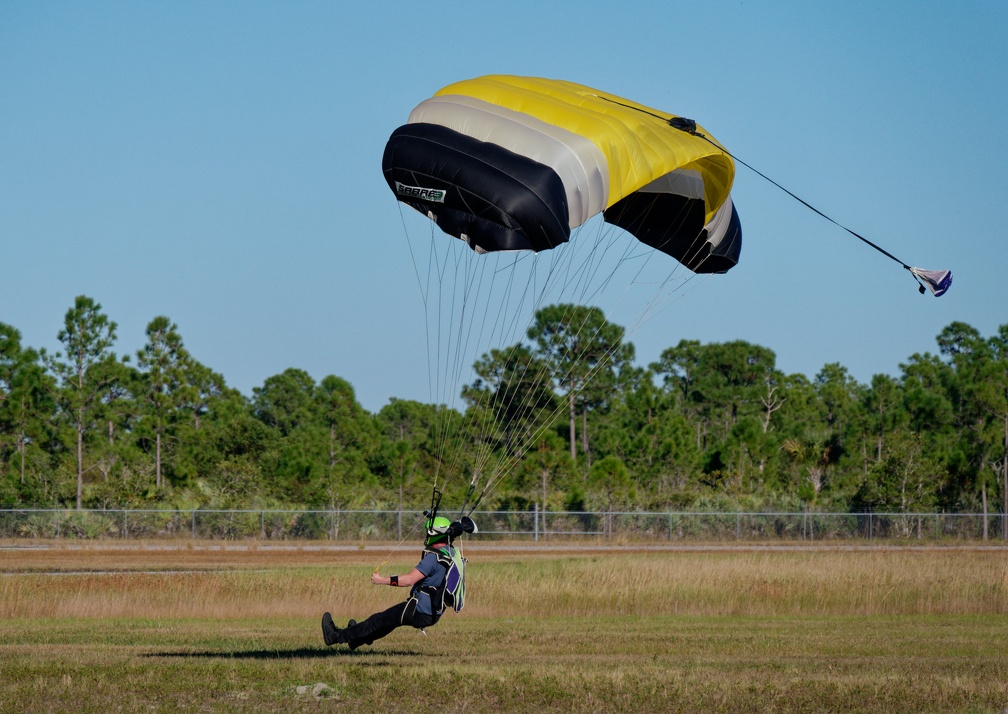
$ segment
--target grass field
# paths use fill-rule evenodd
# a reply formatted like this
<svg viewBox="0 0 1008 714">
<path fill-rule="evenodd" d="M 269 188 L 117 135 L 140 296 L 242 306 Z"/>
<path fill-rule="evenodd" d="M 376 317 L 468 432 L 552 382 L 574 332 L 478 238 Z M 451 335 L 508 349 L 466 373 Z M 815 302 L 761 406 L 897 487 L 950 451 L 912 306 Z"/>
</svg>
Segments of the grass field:
<svg viewBox="0 0 1008 714">
<path fill-rule="evenodd" d="M 50 543 L 38 548 L 0 546 L 0 711 L 393 711 L 471 712 L 608 711 L 1001 712 L 1008 704 L 1008 550 L 972 548 L 695 549 L 679 550 L 552 548 L 473 543 L 465 549 L 470 560 L 469 601 L 463 614 L 450 613 L 426 635 L 407 628 L 358 651 L 323 647 L 318 623 L 322 612 L 330 609 L 339 623 L 388 606 L 406 593 L 370 585 L 368 575 L 388 557 L 383 573 L 407 572 L 416 562 L 419 550 L 324 548 L 310 543 L 281 549 L 253 545 L 137 545 Z"/>
</svg>

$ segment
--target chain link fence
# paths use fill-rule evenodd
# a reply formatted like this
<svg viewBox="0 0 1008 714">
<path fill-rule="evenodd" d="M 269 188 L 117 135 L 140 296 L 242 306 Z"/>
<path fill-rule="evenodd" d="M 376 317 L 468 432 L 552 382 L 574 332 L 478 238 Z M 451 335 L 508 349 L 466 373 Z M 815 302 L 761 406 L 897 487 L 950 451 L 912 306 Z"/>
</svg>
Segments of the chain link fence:
<svg viewBox="0 0 1008 714">
<path fill-rule="evenodd" d="M 624 540 L 645 542 L 689 541 L 855 541 L 862 540 L 975 541 L 1004 538 L 1008 525 L 1003 514 L 904 513 L 743 512 L 557 512 L 535 511 L 490 511 L 473 513 L 481 538 L 506 539 Z M 127 509 L 91 510 L 57 509 L 0 509 L 0 539 L 156 539 L 364 542 L 398 541 L 422 533 L 424 518 L 422 511 L 336 510 L 153 510 Z"/>
</svg>

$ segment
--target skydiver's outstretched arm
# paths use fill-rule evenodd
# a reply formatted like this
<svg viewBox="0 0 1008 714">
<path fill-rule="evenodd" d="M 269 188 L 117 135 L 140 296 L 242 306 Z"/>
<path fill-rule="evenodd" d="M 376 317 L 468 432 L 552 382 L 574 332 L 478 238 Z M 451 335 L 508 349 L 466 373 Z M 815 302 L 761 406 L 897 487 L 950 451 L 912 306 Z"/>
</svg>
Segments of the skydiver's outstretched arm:
<svg viewBox="0 0 1008 714">
<path fill-rule="evenodd" d="M 371 580 L 372 584 L 381 585 L 393 585 L 407 587 L 411 587 L 422 580 L 426 577 L 418 568 L 415 568 L 407 574 L 398 576 L 381 576 L 376 572 L 371 574 Z M 396 583 L 392 582 L 395 577 Z"/>
</svg>

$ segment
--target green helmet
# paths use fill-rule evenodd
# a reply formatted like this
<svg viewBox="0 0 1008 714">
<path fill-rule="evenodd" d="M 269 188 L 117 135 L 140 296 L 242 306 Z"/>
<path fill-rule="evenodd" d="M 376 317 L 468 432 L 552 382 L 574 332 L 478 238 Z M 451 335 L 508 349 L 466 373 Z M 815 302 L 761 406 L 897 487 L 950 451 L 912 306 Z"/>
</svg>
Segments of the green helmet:
<svg viewBox="0 0 1008 714">
<path fill-rule="evenodd" d="M 436 517 L 427 521 L 426 526 L 427 536 L 425 540 L 425 545 L 428 546 L 447 537 L 451 523 L 449 519 L 442 517 Z"/>
</svg>

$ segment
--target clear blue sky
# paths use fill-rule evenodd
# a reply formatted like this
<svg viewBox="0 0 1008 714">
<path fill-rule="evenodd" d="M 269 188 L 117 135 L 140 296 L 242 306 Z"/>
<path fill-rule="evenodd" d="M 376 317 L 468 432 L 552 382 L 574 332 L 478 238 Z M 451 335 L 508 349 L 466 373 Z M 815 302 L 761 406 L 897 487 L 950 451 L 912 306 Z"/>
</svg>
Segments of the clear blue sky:
<svg viewBox="0 0 1008 714">
<path fill-rule="evenodd" d="M 774 349 L 779 369 L 814 376 L 826 362 L 841 362 L 862 383 L 878 372 L 892 374 L 914 352 L 936 352 L 935 335 L 951 321 L 965 321 L 987 337 L 1008 321 L 1006 123 L 1008 2 L 671 2 L 361 2 L 6 2 L 0 3 L 0 320 L 20 329 L 25 345 L 55 350 L 64 314 L 77 294 L 91 295 L 119 325 L 117 353 L 136 353 L 149 320 L 162 313 L 177 323 L 189 351 L 245 394 L 288 367 L 305 368 L 316 380 L 333 373 L 351 381 L 363 406 L 375 412 L 392 397 L 426 400 L 429 394 L 418 289 L 397 206 L 382 177 L 380 163 L 386 139 L 417 103 L 450 82 L 491 72 L 574 80 L 697 120 L 737 155 L 913 266 L 953 269 L 956 283 L 943 298 L 921 297 L 906 272 L 739 166 L 733 195 L 745 230 L 742 263 L 729 274 L 703 280 L 632 336 L 642 365 L 685 338 L 707 342 L 743 339 Z"/>
</svg>

